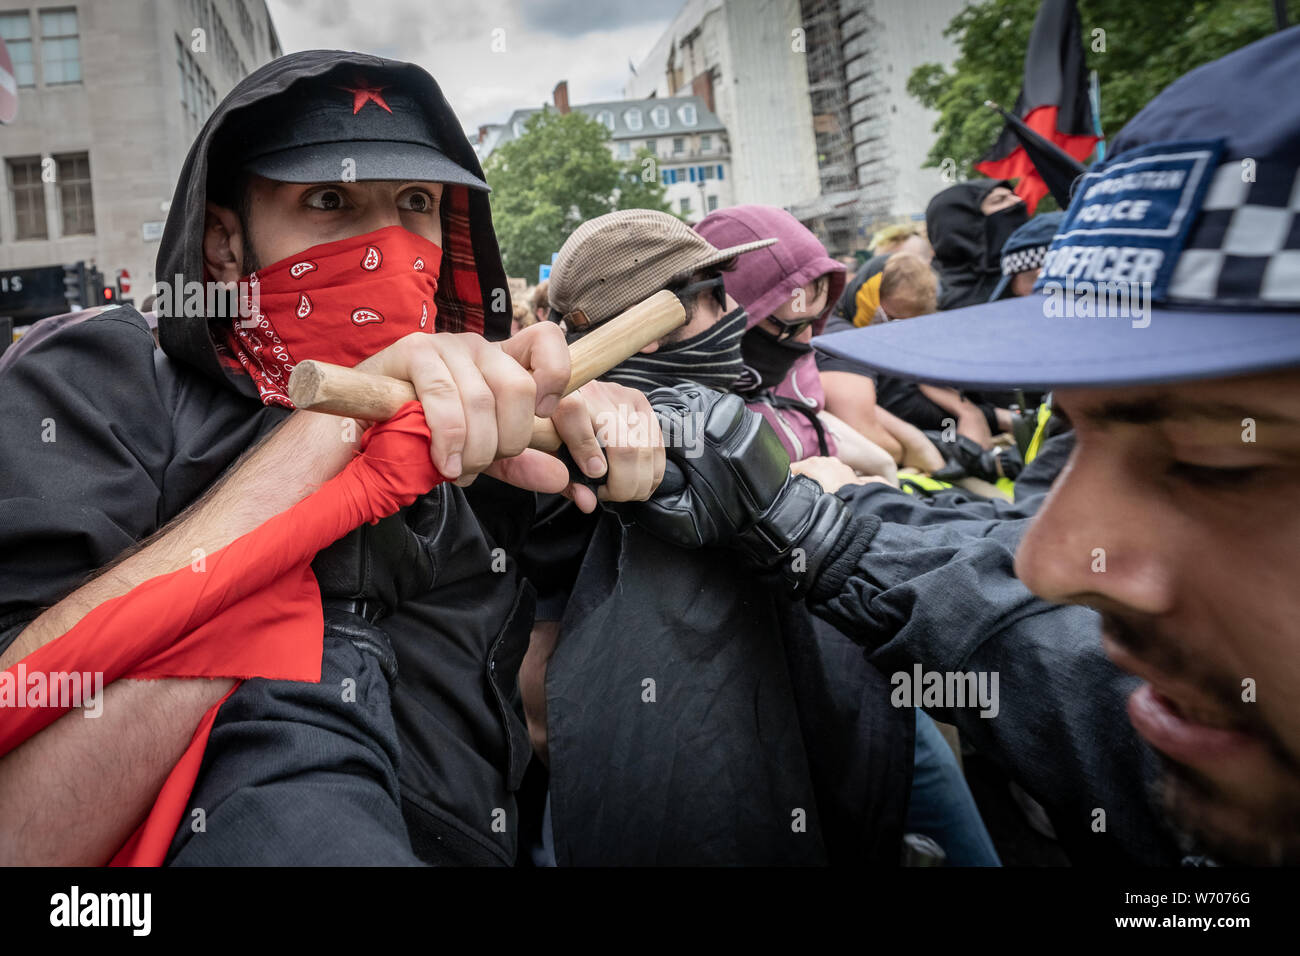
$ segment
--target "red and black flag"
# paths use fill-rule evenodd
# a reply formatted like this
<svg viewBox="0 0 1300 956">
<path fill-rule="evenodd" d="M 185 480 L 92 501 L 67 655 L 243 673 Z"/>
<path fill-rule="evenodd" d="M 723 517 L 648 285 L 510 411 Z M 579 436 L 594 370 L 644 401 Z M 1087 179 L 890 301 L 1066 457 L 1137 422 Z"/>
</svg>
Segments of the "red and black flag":
<svg viewBox="0 0 1300 956">
<path fill-rule="evenodd" d="M 1032 163 L 1035 172 L 1062 210 L 1070 205 L 1072 186 L 1076 179 L 1086 171 L 1086 166 L 1053 142 L 1046 139 L 1027 125 L 1019 117 L 992 103 L 985 104 L 995 109 L 1006 119 L 1007 127 L 1015 136 Z M 1028 204 L 1031 215 L 1037 201 L 1037 196 Z"/>
<path fill-rule="evenodd" d="M 1038 11 L 1026 53 L 1022 89 L 1013 111 L 1024 125 L 1072 158 L 1081 161 L 1091 154 L 1098 140 L 1089 95 L 1080 18 L 1075 0 L 1044 0 Z M 1019 179 L 1015 192 L 1024 199 L 1031 216 L 1039 200 L 1050 191 L 1014 125 L 1009 121 L 991 150 L 974 168 L 994 179 Z"/>
</svg>

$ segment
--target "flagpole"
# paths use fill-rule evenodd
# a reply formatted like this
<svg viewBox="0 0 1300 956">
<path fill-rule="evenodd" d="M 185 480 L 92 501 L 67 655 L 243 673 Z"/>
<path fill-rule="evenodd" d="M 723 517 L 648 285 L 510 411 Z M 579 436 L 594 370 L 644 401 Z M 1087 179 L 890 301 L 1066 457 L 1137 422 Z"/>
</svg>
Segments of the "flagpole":
<svg viewBox="0 0 1300 956">
<path fill-rule="evenodd" d="M 1090 71 L 1089 92 L 1093 116 L 1095 134 L 1098 138 L 1095 154 L 1095 162 L 1104 162 L 1106 151 L 1106 145 L 1100 119 L 1101 112 L 1100 107 L 1100 89 L 1098 72 L 1094 69 Z"/>
</svg>

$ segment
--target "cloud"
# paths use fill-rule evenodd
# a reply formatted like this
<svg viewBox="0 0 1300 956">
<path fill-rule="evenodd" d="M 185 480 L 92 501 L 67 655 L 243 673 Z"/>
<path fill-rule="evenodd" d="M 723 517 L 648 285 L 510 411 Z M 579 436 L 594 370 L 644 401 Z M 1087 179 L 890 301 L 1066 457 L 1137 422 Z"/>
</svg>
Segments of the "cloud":
<svg viewBox="0 0 1300 956">
<path fill-rule="evenodd" d="M 599 14 L 593 15 L 591 0 L 295 0 L 267 0 L 285 52 L 317 48 L 355 50 L 416 63 L 432 73 L 467 130 L 485 123 L 504 122 L 513 110 L 549 103 L 554 85 L 567 78 L 573 103 L 620 99 L 629 61 L 650 47 L 667 26 L 681 0 L 616 0 L 601 4 Z"/>
<path fill-rule="evenodd" d="M 556 33 L 585 32 L 593 20 L 590 0 L 522 0 L 522 11 L 525 24 L 541 32 Z M 661 30 L 682 5 L 683 0 L 601 0 L 599 11 L 600 24 L 607 29 L 623 26 L 635 26 L 649 23 L 658 24 Z"/>
</svg>

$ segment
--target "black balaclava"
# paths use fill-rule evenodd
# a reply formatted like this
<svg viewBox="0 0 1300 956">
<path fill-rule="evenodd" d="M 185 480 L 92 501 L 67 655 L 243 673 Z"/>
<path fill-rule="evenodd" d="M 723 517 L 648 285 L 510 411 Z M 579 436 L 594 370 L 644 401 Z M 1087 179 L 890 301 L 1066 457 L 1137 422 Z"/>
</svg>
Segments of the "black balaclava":
<svg viewBox="0 0 1300 956">
<path fill-rule="evenodd" d="M 667 344 L 662 344 L 653 353 L 632 355 L 601 378 L 648 393 L 656 388 L 667 386 L 674 387 L 690 382 L 723 392 L 731 391 L 742 371 L 741 339 L 749 317 L 743 308 L 738 308 L 726 314 L 713 326 L 691 337 Z"/>
<path fill-rule="evenodd" d="M 1002 245 L 1014 230 L 1029 219 L 1023 202 L 986 217 L 979 208 L 985 197 L 997 187 L 1012 185 L 1004 180 L 977 180 L 952 186 L 933 197 L 927 209 L 926 218 L 928 236 L 935 253 L 934 262 L 940 274 L 942 293 L 939 303 L 940 311 L 986 302 L 1001 277 L 1000 256 Z"/>
<path fill-rule="evenodd" d="M 812 345 L 794 340 L 778 341 L 777 336 L 756 325 L 744 334 L 741 345 L 744 362 L 744 370 L 735 387 L 736 391 L 743 394 L 754 393 L 777 387 L 786 379 L 797 360 L 813 351 Z"/>
</svg>

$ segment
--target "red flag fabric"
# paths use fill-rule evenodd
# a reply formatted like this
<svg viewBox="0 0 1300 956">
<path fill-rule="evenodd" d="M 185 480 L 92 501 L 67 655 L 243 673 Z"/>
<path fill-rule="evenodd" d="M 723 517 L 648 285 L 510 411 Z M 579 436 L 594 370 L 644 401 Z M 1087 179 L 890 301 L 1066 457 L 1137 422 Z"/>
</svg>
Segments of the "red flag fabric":
<svg viewBox="0 0 1300 956">
<path fill-rule="evenodd" d="M 364 522 L 374 523 L 416 500 L 444 480 L 430 462 L 430 433 L 419 402 L 411 402 L 392 420 L 366 430 L 359 453 L 342 471 L 307 498 L 195 564 L 152 579 L 94 609 L 66 633 L 36 650 L 4 672 L 12 687 L 20 675 L 102 672 L 104 686 L 120 678 L 264 678 L 319 682 L 324 624 L 320 594 L 310 564 L 316 553 Z M 168 776 L 146 820 L 112 859 L 112 865 L 160 865 L 185 811 L 220 702 L 205 713 L 186 752 Z M 20 706 L 7 713 L 0 727 L 0 757 L 12 750 L 71 709 L 67 701 L 48 700 L 44 706 Z"/>
<path fill-rule="evenodd" d="M 1022 87 L 1012 112 L 1043 138 L 1057 145 L 1074 158 L 1083 161 L 1092 152 L 1097 141 L 1089 92 L 1081 23 L 1076 0 L 1043 0 L 1037 11 L 1025 55 Z M 992 148 L 974 168 L 993 179 L 1020 179 L 1015 191 L 1025 200 L 1030 216 L 1035 212 L 1037 202 L 1049 191 L 1009 124 L 1003 130 Z"/>
<path fill-rule="evenodd" d="M 978 162 L 974 168 L 991 179 L 1019 180 L 1014 191 L 1025 201 L 1028 214 L 1033 216 L 1038 202 L 1050 191 L 1023 145 L 1019 145 L 1004 159 Z M 1035 108 L 1022 120 L 1028 127 L 1075 159 L 1083 162 L 1093 151 L 1100 137 L 1092 135 L 1075 135 L 1061 132 L 1057 128 L 1059 108 L 1053 105 Z"/>
</svg>

